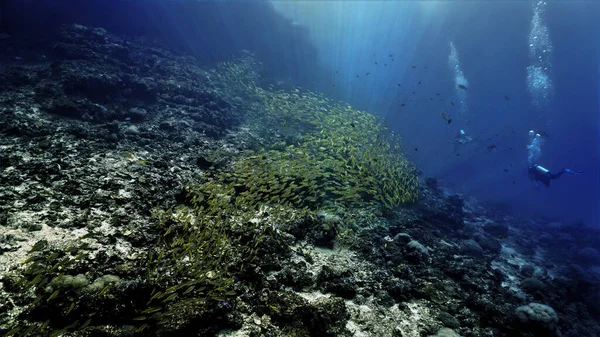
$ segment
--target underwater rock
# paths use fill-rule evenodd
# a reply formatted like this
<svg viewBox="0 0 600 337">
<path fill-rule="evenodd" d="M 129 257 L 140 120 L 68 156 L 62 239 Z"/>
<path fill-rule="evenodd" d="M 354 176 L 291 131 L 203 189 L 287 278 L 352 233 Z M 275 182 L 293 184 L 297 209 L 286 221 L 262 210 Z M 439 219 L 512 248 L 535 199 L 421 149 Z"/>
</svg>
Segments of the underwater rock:
<svg viewBox="0 0 600 337">
<path fill-rule="evenodd" d="M 569 265 L 560 267 L 557 271 L 557 275 L 558 274 L 565 279 L 571 288 L 585 287 L 589 287 L 591 285 L 600 283 L 600 280 L 581 266 L 576 264 L 571 264 Z"/>
<path fill-rule="evenodd" d="M 422 258 L 429 257 L 429 250 L 423 245 L 419 242 L 415 240 L 411 240 L 407 245 L 407 246 L 411 252 L 412 251 L 418 253 Z"/>
<path fill-rule="evenodd" d="M 501 243 L 498 239 L 482 233 L 476 233 L 474 236 L 474 240 L 478 243 L 485 252 L 495 254 L 501 251 L 502 247 Z"/>
<path fill-rule="evenodd" d="M 554 231 L 565 229 L 567 226 L 564 224 L 560 222 L 548 222 L 544 227 L 549 230 Z"/>
<path fill-rule="evenodd" d="M 600 254 L 596 249 L 589 247 L 588 247 L 581 249 L 577 254 L 577 260 L 585 264 L 591 265 L 591 264 L 595 265 L 599 265 L 600 263 Z"/>
<path fill-rule="evenodd" d="M 533 276 L 535 268 L 530 264 L 525 264 L 520 267 L 521 274 L 525 276 L 529 277 Z"/>
<path fill-rule="evenodd" d="M 464 254 L 470 255 L 476 257 L 481 257 L 483 254 L 483 250 L 481 246 L 474 240 L 472 239 L 468 239 L 470 240 L 463 240 L 460 244 L 461 252 Z"/>
<path fill-rule="evenodd" d="M 453 316 L 446 312 L 440 312 L 437 317 L 437 319 L 441 321 L 446 327 L 455 329 L 460 327 L 460 322 Z"/>
<path fill-rule="evenodd" d="M 399 278 L 394 278 L 387 279 L 384 284 L 387 292 L 390 296 L 398 302 L 405 302 L 410 300 L 412 296 L 412 287 L 410 281 Z"/>
<path fill-rule="evenodd" d="M 393 241 L 397 243 L 404 244 L 408 244 L 412 239 L 410 235 L 406 233 L 399 233 L 394 236 Z"/>
<path fill-rule="evenodd" d="M 307 288 L 314 284 L 313 278 L 311 274 L 307 272 L 307 266 L 305 262 L 298 261 L 300 262 L 293 263 L 283 268 L 280 274 L 280 279 L 282 284 L 295 288 L 293 289 L 302 290 Z"/>
<path fill-rule="evenodd" d="M 467 237 L 471 237 L 475 235 L 476 233 L 480 233 L 481 232 L 481 228 L 478 224 L 469 222 L 465 222 L 464 226 L 458 230 L 456 231 L 462 236 Z"/>
<path fill-rule="evenodd" d="M 72 289 L 79 293 L 96 293 L 102 290 L 106 284 L 117 284 L 120 280 L 119 276 L 110 275 L 106 275 L 96 278 L 91 284 L 84 274 L 79 274 L 75 276 L 69 275 L 65 275 L 60 278 L 56 278 L 51 281 L 47 287 L 47 292 L 50 293 L 58 289 Z"/>
<path fill-rule="evenodd" d="M 528 293 L 533 293 L 544 290 L 545 288 L 545 284 L 536 278 L 530 277 L 521 281 L 521 285 L 522 289 L 526 291 Z"/>
<path fill-rule="evenodd" d="M 115 133 L 109 133 L 105 138 L 105 140 L 111 143 L 117 143 L 119 140 L 119 138 L 117 134 Z"/>
<path fill-rule="evenodd" d="M 20 246 L 17 241 L 15 236 L 11 234 L 0 234 L 0 255 L 4 254 L 6 252 L 10 252 L 18 250 Z M 0 219 L 0 226 L 4 225 Z"/>
<path fill-rule="evenodd" d="M 600 314 L 600 294 L 596 293 L 589 296 L 586 296 L 585 300 L 584 301 L 587 307 L 591 314 L 595 316 Z"/>
<path fill-rule="evenodd" d="M 464 225 L 464 216 L 465 214 L 463 209 L 464 205 L 464 201 L 460 196 L 455 194 L 444 198 L 440 200 L 434 200 L 435 203 L 443 202 L 442 206 L 426 210 L 426 216 L 424 220 L 433 222 L 442 227 L 445 227 L 450 230 L 460 230 Z"/>
<path fill-rule="evenodd" d="M 445 198 L 445 202 L 446 201 L 448 206 L 447 208 L 452 211 L 462 215 L 464 213 L 463 210 L 465 204 L 463 199 L 460 195 L 456 194 L 454 194 Z"/>
<path fill-rule="evenodd" d="M 437 179 L 432 177 L 428 177 L 425 179 L 425 183 L 426 185 L 432 192 L 437 193 L 441 192 L 439 188 L 439 183 Z"/>
<path fill-rule="evenodd" d="M 81 115 L 79 111 L 79 105 L 73 101 L 68 99 L 59 99 L 55 101 L 49 110 L 50 113 L 59 115 L 72 118 L 79 118 Z"/>
<path fill-rule="evenodd" d="M 135 107 L 130 109 L 129 108 L 127 116 L 130 117 L 131 121 L 138 121 L 136 122 L 142 121 L 147 118 L 148 112 L 143 108 Z"/>
<path fill-rule="evenodd" d="M 328 266 L 323 266 L 317 277 L 317 282 L 325 292 L 330 292 L 347 299 L 351 299 L 356 296 L 358 288 L 354 277 L 351 272 L 348 271 L 338 270 Z"/>
<path fill-rule="evenodd" d="M 562 241 L 560 242 L 571 244 L 575 242 L 575 240 L 573 236 L 571 234 L 567 233 L 559 233 L 556 238 L 557 238 L 557 241 Z"/>
<path fill-rule="evenodd" d="M 82 120 L 97 123 L 102 123 L 112 119 L 111 115 L 115 116 L 114 113 L 109 112 L 106 107 L 92 103 L 88 100 L 84 98 L 70 98 L 65 96 L 44 104 L 45 110 L 49 113 L 69 118 Z"/>
<path fill-rule="evenodd" d="M 175 130 L 175 123 L 172 121 L 163 121 L 159 124 L 159 128 L 164 131 L 168 131 L 169 132 Z"/>
<path fill-rule="evenodd" d="M 91 53 L 90 53 L 89 49 L 84 46 L 80 45 L 62 42 L 58 42 L 54 47 L 54 52 L 57 57 L 64 60 L 70 60 L 87 59 L 91 57 Z"/>
<path fill-rule="evenodd" d="M 321 336 L 338 336 L 346 333 L 346 322 L 350 316 L 343 300 L 339 298 L 322 298 L 311 304 L 312 309 L 311 313 L 306 319 L 309 330 L 312 335 Z"/>
<path fill-rule="evenodd" d="M 105 29 L 98 27 L 89 27 L 77 24 L 70 25 L 65 25 L 61 27 L 60 40 L 65 42 L 80 43 L 86 43 L 86 41 L 93 42 L 93 43 L 102 44 L 106 42 L 107 35 L 107 31 Z"/>
<path fill-rule="evenodd" d="M 59 279 L 59 278 L 53 279 L 48 286 L 49 288 L 46 292 L 51 292 L 57 289 L 72 289 L 76 291 L 81 290 L 90 285 L 88 278 L 84 274 L 79 274 L 75 276 L 69 275 L 65 275 Z"/>
<path fill-rule="evenodd" d="M 63 73 L 64 79 L 63 86 L 65 94 L 72 96 L 77 96 L 84 97 L 94 102 L 103 104 L 108 103 L 114 104 L 119 101 L 123 88 L 118 76 L 117 76 L 109 70 L 98 68 L 101 66 L 92 67 L 88 67 L 79 71 L 73 70 L 77 66 L 70 64 L 65 64 Z"/>
<path fill-rule="evenodd" d="M 329 213 L 324 213 L 322 212 L 312 219 L 306 218 L 293 224 L 287 231 L 297 238 L 304 238 L 319 247 L 331 249 L 335 246 L 341 218 L 339 216 Z"/>
<path fill-rule="evenodd" d="M 31 71 L 31 70 L 21 66 L 10 66 L 3 75 L 1 79 L 3 83 L 2 85 L 10 84 L 12 86 L 16 87 L 35 84 L 38 80 L 38 76 L 37 71 Z"/>
<path fill-rule="evenodd" d="M 131 91 L 131 98 L 138 99 L 144 101 L 147 103 L 153 103 L 157 100 L 158 96 L 159 88 L 155 78 L 149 77 L 137 77 L 132 79 L 128 87 Z"/>
<path fill-rule="evenodd" d="M 541 233 L 543 234 L 539 235 L 538 240 L 539 242 L 547 244 L 551 243 L 554 239 L 552 235 L 548 233 Z"/>
<path fill-rule="evenodd" d="M 52 141 L 49 139 L 42 139 L 38 144 L 39 148 L 43 150 L 47 150 L 47 149 L 51 148 L 52 144 Z"/>
<path fill-rule="evenodd" d="M 200 168 L 204 170 L 208 169 L 213 166 L 217 166 L 215 165 L 217 164 L 200 155 L 196 159 L 196 165 Z"/>
<path fill-rule="evenodd" d="M 505 238 L 508 236 L 509 232 L 509 228 L 506 224 L 494 223 L 487 223 L 483 226 L 483 230 L 488 233 L 492 235 L 497 237 L 501 236 Z"/>
<path fill-rule="evenodd" d="M 430 335 L 430 337 L 461 337 L 460 335 L 453 330 L 449 328 L 442 328 L 434 335 Z"/>
<path fill-rule="evenodd" d="M 128 125 L 128 126 L 124 128 L 123 133 L 129 135 L 139 135 L 140 133 L 140 132 L 139 128 L 135 125 Z"/>
<path fill-rule="evenodd" d="M 284 335 L 330 336 L 346 335 L 345 325 L 350 315 L 349 314 L 342 298 L 330 298 L 322 297 L 310 302 L 296 294 L 289 292 L 269 292 L 269 294 L 263 297 L 265 304 L 266 311 L 271 317 L 273 324 L 281 327 L 287 333 Z"/>
<path fill-rule="evenodd" d="M 522 323 L 523 327 L 529 328 L 535 331 L 555 332 L 558 322 L 558 316 L 552 307 L 538 303 L 531 303 L 527 305 L 518 307 L 515 311 L 515 314 L 520 323 Z"/>
</svg>

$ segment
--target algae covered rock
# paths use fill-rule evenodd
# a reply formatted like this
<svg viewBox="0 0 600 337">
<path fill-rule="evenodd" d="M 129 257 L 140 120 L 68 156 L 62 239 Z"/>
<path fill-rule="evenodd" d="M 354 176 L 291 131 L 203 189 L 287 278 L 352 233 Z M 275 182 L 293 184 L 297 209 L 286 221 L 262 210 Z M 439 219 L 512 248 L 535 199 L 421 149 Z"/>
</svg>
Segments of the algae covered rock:
<svg viewBox="0 0 600 337">
<path fill-rule="evenodd" d="M 544 330 L 553 331 L 556 329 L 558 322 L 558 316 L 552 307 L 542 304 L 533 302 L 527 305 L 521 306 L 515 310 L 515 314 L 519 322 L 523 324 L 523 326 L 536 330 Z"/>
<path fill-rule="evenodd" d="M 453 330 L 449 328 L 442 328 L 434 335 L 430 335 L 430 337 L 461 337 L 460 335 Z"/>
<path fill-rule="evenodd" d="M 266 311 L 271 317 L 273 324 L 279 326 L 286 335 L 311 336 L 343 336 L 348 335 L 345 325 L 349 317 L 349 314 L 344 302 L 341 298 L 335 298 L 321 297 L 317 299 L 309 301 L 293 293 L 287 292 L 270 292 L 261 297 L 264 301 Z"/>
</svg>

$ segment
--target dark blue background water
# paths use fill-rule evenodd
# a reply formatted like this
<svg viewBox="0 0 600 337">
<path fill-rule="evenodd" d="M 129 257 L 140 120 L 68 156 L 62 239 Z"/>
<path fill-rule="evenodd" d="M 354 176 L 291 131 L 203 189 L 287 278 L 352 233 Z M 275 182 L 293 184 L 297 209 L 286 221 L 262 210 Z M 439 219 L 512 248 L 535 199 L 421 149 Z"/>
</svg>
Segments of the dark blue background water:
<svg viewBox="0 0 600 337">
<path fill-rule="evenodd" d="M 599 202 L 599 118 L 600 2 L 549 2 L 544 18 L 553 47 L 550 72 L 555 94 L 543 107 L 533 105 L 527 86 L 527 67 L 532 63 L 529 53 L 529 35 L 533 13 L 533 2 L 389 2 L 384 4 L 371 2 L 282 2 L 276 3 L 254 2 L 74 1 L 10 1 L 3 2 L 3 30 L 19 36 L 51 41 L 60 24 L 73 22 L 104 27 L 111 32 L 158 39 L 174 47 L 193 53 L 207 66 L 230 58 L 242 49 L 252 50 L 265 65 L 266 77 L 316 90 L 382 116 L 404 139 L 407 155 L 423 169 L 424 175 L 437 177 L 454 190 L 527 213 L 572 221 L 580 220 L 597 227 Z M 564 176 L 547 187 L 538 188 L 526 177 L 528 130 L 547 132 L 539 163 L 553 171 L 568 167 L 585 170 L 582 176 Z M 462 72 L 468 80 L 467 98 L 461 110 L 454 80 L 455 74 L 448 64 L 451 40 L 457 50 Z M 470 144 L 458 146 L 452 142 L 459 129 L 465 129 L 475 140 Z M 450 125 L 439 115 L 442 111 L 453 119 Z"/>
</svg>

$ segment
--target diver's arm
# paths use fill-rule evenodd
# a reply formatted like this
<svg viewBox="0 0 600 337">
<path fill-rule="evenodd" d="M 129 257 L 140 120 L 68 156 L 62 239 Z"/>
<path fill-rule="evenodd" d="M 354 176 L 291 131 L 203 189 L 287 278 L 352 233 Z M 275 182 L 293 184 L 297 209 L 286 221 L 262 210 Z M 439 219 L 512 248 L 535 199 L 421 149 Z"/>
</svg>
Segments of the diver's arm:
<svg viewBox="0 0 600 337">
<path fill-rule="evenodd" d="M 574 170 L 566 168 L 562 170 L 564 171 L 562 172 L 571 173 L 569 174 L 579 175 L 583 173 L 583 171 L 581 170 Z"/>
</svg>

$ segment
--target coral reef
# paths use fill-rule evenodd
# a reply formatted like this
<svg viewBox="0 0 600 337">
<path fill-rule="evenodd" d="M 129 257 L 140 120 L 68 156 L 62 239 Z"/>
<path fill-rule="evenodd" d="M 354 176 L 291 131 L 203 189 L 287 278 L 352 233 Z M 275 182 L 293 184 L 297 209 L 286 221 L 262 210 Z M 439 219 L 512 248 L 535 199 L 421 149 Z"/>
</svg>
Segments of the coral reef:
<svg viewBox="0 0 600 337">
<path fill-rule="evenodd" d="M 433 177 L 418 185 L 417 169 L 403 157 L 400 140 L 373 115 L 300 88 L 287 91 L 261 82 L 261 64 L 248 51 L 209 70 L 200 69 L 192 58 L 160 46 L 113 35 L 101 28 L 70 25 L 36 57 L 14 60 L 15 55 L 2 54 L 0 73 L 0 246 L 0 336 L 392 336 L 593 336 L 598 334 L 600 260 L 596 251 L 598 232 L 580 225 L 529 221 L 494 210 L 480 202 L 448 191 Z M 2 44 L 22 43 L 7 38 Z"/>
</svg>

